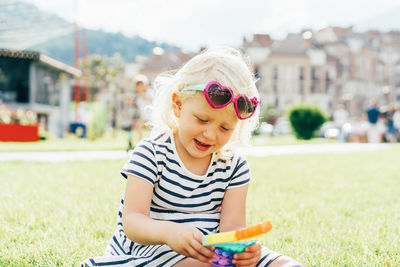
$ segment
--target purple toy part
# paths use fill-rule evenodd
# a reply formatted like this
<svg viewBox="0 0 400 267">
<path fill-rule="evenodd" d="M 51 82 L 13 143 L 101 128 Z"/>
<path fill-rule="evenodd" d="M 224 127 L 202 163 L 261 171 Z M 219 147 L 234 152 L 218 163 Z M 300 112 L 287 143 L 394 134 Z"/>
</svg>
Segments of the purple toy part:
<svg viewBox="0 0 400 267">
<path fill-rule="evenodd" d="M 230 251 L 224 250 L 220 248 L 216 248 L 212 251 L 217 254 L 217 257 L 213 259 L 212 264 L 216 266 L 235 266 L 232 262 L 233 257 L 234 253 Z"/>
</svg>

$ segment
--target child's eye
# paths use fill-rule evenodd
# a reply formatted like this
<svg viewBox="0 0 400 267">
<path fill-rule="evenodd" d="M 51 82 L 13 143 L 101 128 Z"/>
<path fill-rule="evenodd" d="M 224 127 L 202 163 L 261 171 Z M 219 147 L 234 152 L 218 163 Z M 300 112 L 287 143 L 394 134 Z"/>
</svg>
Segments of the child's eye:
<svg viewBox="0 0 400 267">
<path fill-rule="evenodd" d="M 204 120 L 198 117 L 195 117 L 202 123 L 207 123 L 208 121 L 209 120 Z"/>
<path fill-rule="evenodd" d="M 230 129 L 223 126 L 221 126 L 221 129 L 224 131 L 229 131 Z"/>
</svg>

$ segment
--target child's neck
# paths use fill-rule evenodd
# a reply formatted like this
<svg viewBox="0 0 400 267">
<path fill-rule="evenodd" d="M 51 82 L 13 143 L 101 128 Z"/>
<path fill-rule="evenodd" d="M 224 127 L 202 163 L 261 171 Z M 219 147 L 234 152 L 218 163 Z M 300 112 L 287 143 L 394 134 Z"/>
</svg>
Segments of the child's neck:
<svg viewBox="0 0 400 267">
<path fill-rule="evenodd" d="M 192 173 L 197 175 L 202 176 L 206 174 L 209 167 L 210 162 L 212 157 L 211 158 L 211 154 L 209 157 L 205 158 L 187 161 L 183 161 L 182 157 L 181 159 L 185 166 L 187 170 L 188 170 Z"/>
<path fill-rule="evenodd" d="M 201 176 L 206 174 L 210 164 L 212 157 L 212 153 L 208 156 L 201 158 L 195 158 L 188 154 L 184 147 L 182 147 L 178 141 L 177 143 L 177 138 L 178 138 L 176 134 L 174 134 L 175 146 L 178 156 L 184 165 L 187 170 L 196 175 L 197 175 Z"/>
</svg>

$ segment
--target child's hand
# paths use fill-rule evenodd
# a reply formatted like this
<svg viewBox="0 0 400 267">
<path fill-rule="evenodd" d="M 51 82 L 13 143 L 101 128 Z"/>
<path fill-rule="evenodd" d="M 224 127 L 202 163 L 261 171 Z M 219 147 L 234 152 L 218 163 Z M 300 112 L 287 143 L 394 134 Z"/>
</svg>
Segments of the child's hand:
<svg viewBox="0 0 400 267">
<path fill-rule="evenodd" d="M 246 247 L 245 251 L 240 253 L 235 253 L 232 262 L 234 264 L 237 266 L 256 266 L 256 265 L 259 261 L 261 257 L 261 246 L 258 242 L 256 244 Z"/>
<path fill-rule="evenodd" d="M 196 228 L 192 226 L 181 224 L 174 228 L 175 231 L 171 231 L 167 239 L 167 243 L 173 250 L 182 255 L 193 258 L 206 263 L 211 263 L 211 260 L 216 256 L 214 252 L 212 252 L 212 248 L 204 247 L 202 244 L 202 238 L 203 234 Z"/>
</svg>

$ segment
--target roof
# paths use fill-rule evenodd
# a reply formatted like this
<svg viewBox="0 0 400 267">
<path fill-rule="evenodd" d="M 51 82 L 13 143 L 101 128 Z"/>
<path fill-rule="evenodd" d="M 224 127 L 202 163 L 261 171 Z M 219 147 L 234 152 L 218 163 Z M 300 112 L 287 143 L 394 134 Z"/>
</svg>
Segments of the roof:
<svg viewBox="0 0 400 267">
<path fill-rule="evenodd" d="M 12 50 L 8 49 L 0 48 L 0 56 L 16 58 L 28 59 L 37 60 L 39 59 L 39 55 L 41 55 L 37 52 L 31 51 L 24 50 L 26 51 L 18 50 Z"/>
<path fill-rule="evenodd" d="M 72 66 L 66 64 L 62 62 L 38 52 L 25 50 L 14 50 L 2 48 L 0 48 L 0 57 L 7 57 L 23 59 L 28 59 L 34 61 L 40 62 L 44 64 L 59 70 L 70 74 L 76 76 L 81 76 L 81 71 L 78 69 Z"/>
<path fill-rule="evenodd" d="M 39 58 L 40 62 L 41 62 L 48 65 L 52 67 L 60 70 L 75 76 L 81 76 L 82 73 L 81 70 L 66 64 L 62 62 L 52 58 L 43 54 L 41 54 Z"/>
<path fill-rule="evenodd" d="M 306 53 L 306 52 L 311 46 L 308 42 L 304 40 L 301 35 L 297 34 L 289 34 L 286 39 L 278 41 L 275 41 L 272 45 L 271 53 L 276 54 L 297 54 L 301 55 Z"/>
<path fill-rule="evenodd" d="M 273 42 L 273 41 L 270 36 L 271 35 L 265 34 L 253 34 L 253 38 L 252 41 L 246 42 L 248 41 L 244 41 L 246 45 L 253 45 L 266 46 L 270 46 Z"/>
<path fill-rule="evenodd" d="M 147 70 L 151 69 L 155 69 L 159 71 L 167 69 L 173 69 L 177 68 L 187 61 L 191 58 L 193 57 L 193 55 L 180 52 L 170 51 L 168 52 L 167 52 L 162 55 L 155 55 L 148 57 L 143 67 L 143 69 Z"/>
</svg>

